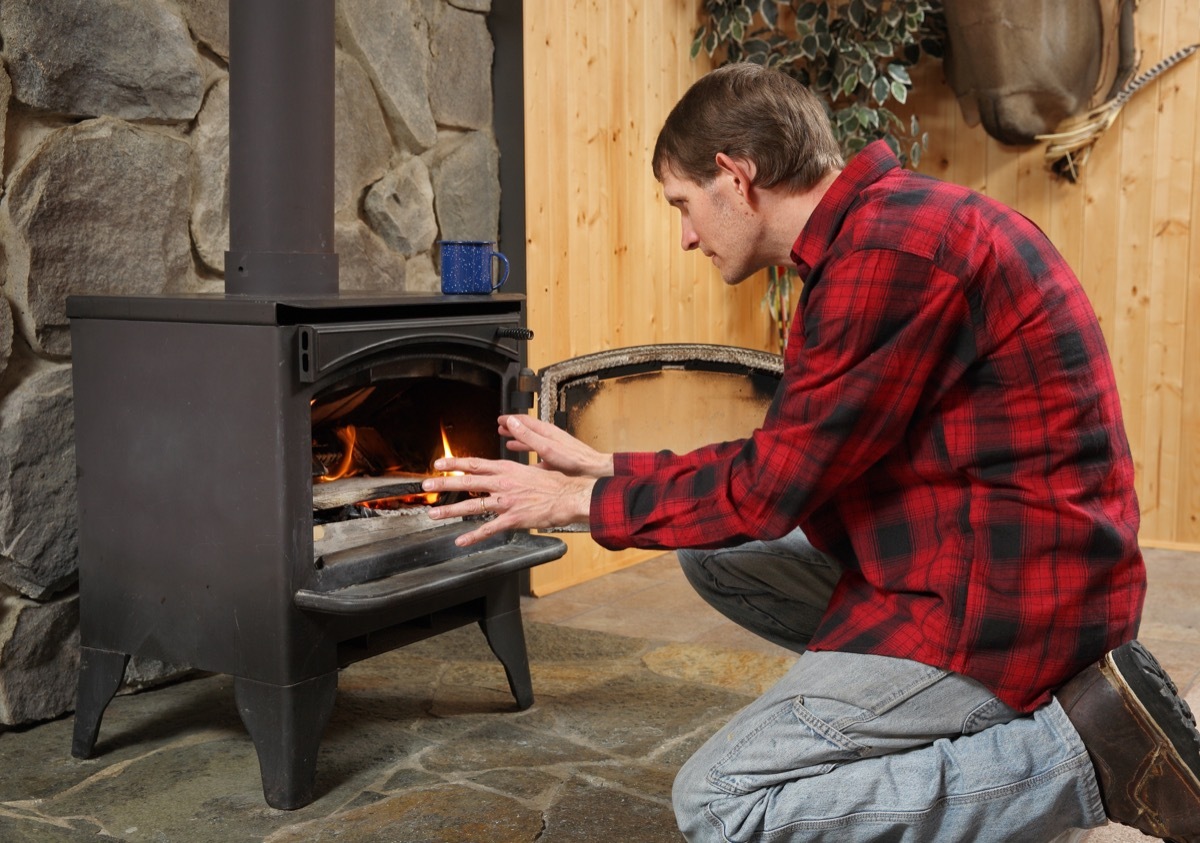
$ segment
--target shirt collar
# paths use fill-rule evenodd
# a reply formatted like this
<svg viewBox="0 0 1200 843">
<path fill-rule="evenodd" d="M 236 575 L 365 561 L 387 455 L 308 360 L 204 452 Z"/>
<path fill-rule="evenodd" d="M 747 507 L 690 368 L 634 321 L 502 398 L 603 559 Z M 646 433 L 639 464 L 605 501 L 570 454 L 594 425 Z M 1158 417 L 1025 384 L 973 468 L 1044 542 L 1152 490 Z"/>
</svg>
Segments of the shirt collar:
<svg viewBox="0 0 1200 843">
<path fill-rule="evenodd" d="M 836 237 L 846 214 L 862 192 L 891 170 L 899 167 L 900 163 L 885 141 L 879 140 L 868 145 L 849 162 L 824 195 L 797 238 L 792 248 L 791 257 L 796 264 L 801 278 L 808 278 L 812 268 L 824 255 Z"/>
</svg>

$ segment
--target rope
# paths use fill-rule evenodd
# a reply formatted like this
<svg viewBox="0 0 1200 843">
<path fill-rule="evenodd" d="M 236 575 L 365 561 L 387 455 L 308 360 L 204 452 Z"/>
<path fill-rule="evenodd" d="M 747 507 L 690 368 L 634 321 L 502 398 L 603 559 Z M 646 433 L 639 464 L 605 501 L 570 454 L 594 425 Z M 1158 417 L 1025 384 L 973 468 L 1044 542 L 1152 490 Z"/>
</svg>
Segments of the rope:
<svg viewBox="0 0 1200 843">
<path fill-rule="evenodd" d="M 1099 138 L 1115 121 L 1122 108 L 1137 91 L 1173 67 L 1200 50 L 1200 43 L 1190 45 L 1174 52 L 1134 79 L 1109 101 L 1079 116 L 1072 118 L 1065 123 L 1065 130 L 1036 136 L 1036 140 L 1048 142 L 1044 158 L 1053 170 L 1073 182 L 1077 180 L 1079 171 L 1086 162 L 1093 146 Z"/>
</svg>

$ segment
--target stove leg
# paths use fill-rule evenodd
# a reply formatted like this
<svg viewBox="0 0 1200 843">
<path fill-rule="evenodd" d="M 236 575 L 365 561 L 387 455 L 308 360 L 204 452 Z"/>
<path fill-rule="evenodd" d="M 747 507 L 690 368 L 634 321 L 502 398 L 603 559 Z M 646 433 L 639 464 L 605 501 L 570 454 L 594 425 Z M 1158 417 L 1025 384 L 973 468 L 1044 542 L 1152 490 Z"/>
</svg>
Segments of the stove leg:
<svg viewBox="0 0 1200 843">
<path fill-rule="evenodd" d="M 531 678 L 520 610 L 518 609 L 485 617 L 478 622 L 492 650 L 504 667 L 511 691 L 520 710 L 528 709 L 534 702 Z"/>
<path fill-rule="evenodd" d="M 321 736 L 332 712 L 337 686 L 337 671 L 332 672 L 289 686 L 281 686 L 235 677 L 234 690 L 239 712 L 255 746 L 259 761 L 265 800 L 273 808 L 291 810 L 303 807 L 313 801 L 317 755 Z"/>
<path fill-rule="evenodd" d="M 119 688 L 124 677 L 126 666 L 130 658 L 130 654 L 81 647 L 73 739 L 71 752 L 73 757 L 84 759 L 92 757 L 104 711 Z"/>
</svg>

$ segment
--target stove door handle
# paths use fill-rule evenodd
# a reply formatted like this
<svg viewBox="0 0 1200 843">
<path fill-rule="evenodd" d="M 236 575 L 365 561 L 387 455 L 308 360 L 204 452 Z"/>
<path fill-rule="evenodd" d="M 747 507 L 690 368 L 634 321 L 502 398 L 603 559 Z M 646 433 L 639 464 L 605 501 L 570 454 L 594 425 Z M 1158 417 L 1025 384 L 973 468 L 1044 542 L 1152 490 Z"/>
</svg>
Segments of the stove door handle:
<svg viewBox="0 0 1200 843">
<path fill-rule="evenodd" d="M 530 329 L 525 327 L 507 326 L 497 327 L 496 334 L 496 339 L 513 339 L 521 341 L 531 341 L 534 337 L 534 332 Z"/>
</svg>

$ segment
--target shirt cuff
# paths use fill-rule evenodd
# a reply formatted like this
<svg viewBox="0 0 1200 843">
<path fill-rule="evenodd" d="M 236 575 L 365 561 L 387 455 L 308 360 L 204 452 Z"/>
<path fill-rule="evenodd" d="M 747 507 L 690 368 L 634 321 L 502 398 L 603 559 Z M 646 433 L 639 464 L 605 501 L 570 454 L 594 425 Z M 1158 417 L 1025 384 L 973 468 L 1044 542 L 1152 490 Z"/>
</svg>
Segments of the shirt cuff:
<svg viewBox="0 0 1200 843">
<path fill-rule="evenodd" d="M 626 453 L 617 453 L 613 455 L 614 469 L 614 475 L 618 476 L 637 475 L 643 475 L 653 472 L 657 467 L 658 454 L 654 452 L 630 452 Z"/>
</svg>

